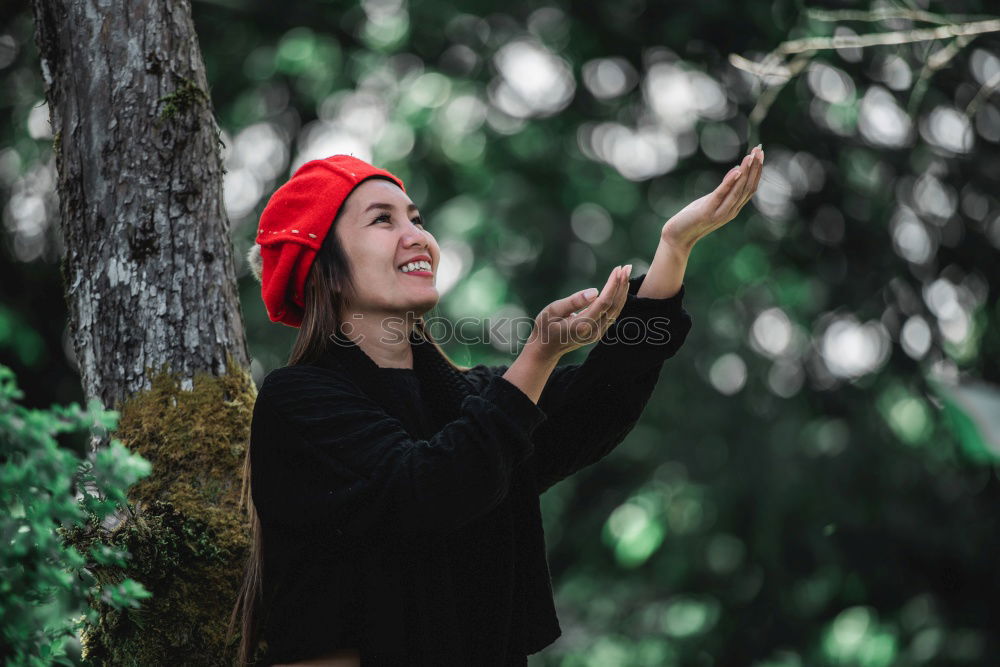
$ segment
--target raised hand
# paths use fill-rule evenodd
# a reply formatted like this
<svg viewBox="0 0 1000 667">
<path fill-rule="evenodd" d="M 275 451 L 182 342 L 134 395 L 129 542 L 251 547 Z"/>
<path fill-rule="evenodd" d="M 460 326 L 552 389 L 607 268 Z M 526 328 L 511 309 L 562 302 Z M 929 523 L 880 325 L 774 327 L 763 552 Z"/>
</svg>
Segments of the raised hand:
<svg viewBox="0 0 1000 667">
<path fill-rule="evenodd" d="M 535 319 L 535 326 L 526 345 L 536 347 L 545 358 L 556 359 L 568 352 L 598 340 L 618 316 L 626 301 L 631 265 L 617 267 L 611 272 L 604 288 L 594 299 L 588 299 L 583 291 L 553 302 L 543 309 Z"/>
<path fill-rule="evenodd" d="M 661 232 L 661 238 L 667 243 L 683 250 L 689 250 L 700 239 L 735 218 L 756 191 L 761 177 L 764 155 L 762 148 L 758 145 L 743 159 L 742 163 L 728 172 L 719 186 L 712 192 L 692 202 L 666 222 Z"/>
</svg>

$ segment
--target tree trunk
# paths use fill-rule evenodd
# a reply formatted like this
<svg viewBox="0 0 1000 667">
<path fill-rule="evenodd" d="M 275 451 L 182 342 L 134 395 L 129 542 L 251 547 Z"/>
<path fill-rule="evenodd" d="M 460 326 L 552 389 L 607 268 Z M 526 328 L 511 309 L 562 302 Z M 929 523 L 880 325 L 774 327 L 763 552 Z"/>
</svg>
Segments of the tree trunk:
<svg viewBox="0 0 1000 667">
<path fill-rule="evenodd" d="M 187 2 L 117 1 L 109 3 L 38 0 L 35 4 L 38 46 L 56 143 L 60 204 L 66 251 L 63 270 L 75 349 L 86 396 L 99 398 L 106 406 L 149 386 L 149 368 L 165 363 L 189 384 L 196 372 L 224 373 L 227 353 L 244 367 L 249 363 L 238 299 L 227 220 L 222 201 L 222 165 L 218 149 L 219 135 L 208 98 L 206 77 Z"/>
<path fill-rule="evenodd" d="M 61 219 L 66 251 L 63 273 L 73 341 L 86 396 L 122 411 L 116 437 L 154 463 L 152 475 L 129 491 L 136 511 L 113 526 L 113 537 L 133 554 L 126 568 L 96 573 L 110 580 L 131 575 L 154 593 L 140 609 L 118 613 L 98 601 L 102 623 L 84 634 L 85 656 L 103 664 L 222 664 L 222 632 L 235 595 L 247 543 L 238 503 L 248 424 L 254 396 L 223 199 L 219 133 L 212 112 L 203 65 L 187 1 L 119 0 L 35 0 L 36 38 L 55 139 Z"/>
</svg>

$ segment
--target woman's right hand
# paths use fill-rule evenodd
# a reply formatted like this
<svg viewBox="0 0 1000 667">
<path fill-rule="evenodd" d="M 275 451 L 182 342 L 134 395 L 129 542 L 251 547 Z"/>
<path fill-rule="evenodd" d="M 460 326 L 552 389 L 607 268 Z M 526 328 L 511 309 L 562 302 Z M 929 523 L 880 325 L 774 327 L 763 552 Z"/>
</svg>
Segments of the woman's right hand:
<svg viewBox="0 0 1000 667">
<path fill-rule="evenodd" d="M 557 359 L 568 352 L 599 340 L 618 316 L 626 301 L 631 270 L 631 265 L 616 267 L 611 273 L 602 291 L 594 299 L 587 299 L 585 290 L 553 302 L 543 309 L 535 319 L 535 326 L 525 346 L 534 348 L 544 358 Z"/>
</svg>

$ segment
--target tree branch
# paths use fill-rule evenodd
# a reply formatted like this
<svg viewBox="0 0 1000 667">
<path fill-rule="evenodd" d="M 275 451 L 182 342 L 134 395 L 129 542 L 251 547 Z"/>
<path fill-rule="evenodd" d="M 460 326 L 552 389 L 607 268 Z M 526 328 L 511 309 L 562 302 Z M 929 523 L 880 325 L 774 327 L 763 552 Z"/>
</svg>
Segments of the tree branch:
<svg viewBox="0 0 1000 667">
<path fill-rule="evenodd" d="M 907 31 L 898 31 L 852 36 L 812 37 L 784 42 L 775 49 L 774 53 L 787 55 L 809 51 L 849 48 L 864 48 L 869 46 L 899 44 L 952 38 L 1000 31 L 1000 18 L 968 23 L 946 25 L 931 29 L 918 29 Z"/>
<path fill-rule="evenodd" d="M 998 88 L 1000 88 L 1000 71 L 980 87 L 975 97 L 970 101 L 965 110 L 966 117 L 972 118 L 978 110 L 979 105 L 993 93 Z"/>
<path fill-rule="evenodd" d="M 922 98 L 931 75 L 946 65 L 978 35 L 991 32 L 1000 32 L 1000 19 L 991 18 L 983 20 L 957 24 L 951 23 L 936 28 L 876 33 L 865 35 L 847 35 L 828 37 L 813 37 L 782 42 L 759 62 L 752 61 L 737 54 L 730 54 L 728 60 L 732 66 L 759 77 L 767 88 L 761 95 L 750 115 L 750 136 L 754 136 L 757 128 L 785 84 L 801 72 L 817 51 L 844 48 L 863 48 L 871 46 L 899 44 L 951 39 L 949 43 L 927 58 L 915 83 L 908 102 L 908 113 L 912 116 Z M 840 11 L 811 10 L 807 13 L 810 18 L 826 21 L 841 20 L 876 21 L 892 19 L 908 19 L 939 23 L 947 18 L 918 10 L 885 9 L 871 12 L 846 10 Z M 966 109 L 967 114 L 973 114 L 983 98 L 987 97 L 1000 83 L 992 80 L 982 88 Z M 785 62 L 784 56 L 798 54 L 791 62 Z"/>
<path fill-rule="evenodd" d="M 807 17 L 818 21 L 829 22 L 855 21 L 860 22 L 877 22 L 893 20 L 906 20 L 919 21 L 938 24 L 953 24 L 960 21 L 966 21 L 974 17 L 962 16 L 946 16 L 916 9 L 897 8 L 882 8 L 869 11 L 859 10 L 834 10 L 810 9 L 806 10 Z"/>
<path fill-rule="evenodd" d="M 930 77 L 933 73 L 942 68 L 956 56 L 970 42 L 975 39 L 976 35 L 958 37 L 928 57 L 925 61 L 916 81 L 913 86 L 907 106 L 907 113 L 912 117 L 921 102 L 926 91 Z"/>
<path fill-rule="evenodd" d="M 785 85 L 802 71 L 810 61 L 813 54 L 809 52 L 796 56 L 785 69 L 787 76 L 783 81 L 769 87 L 761 94 L 748 118 L 749 129 L 748 134 L 748 145 L 754 145 L 758 140 L 758 129 L 769 109 Z"/>
</svg>

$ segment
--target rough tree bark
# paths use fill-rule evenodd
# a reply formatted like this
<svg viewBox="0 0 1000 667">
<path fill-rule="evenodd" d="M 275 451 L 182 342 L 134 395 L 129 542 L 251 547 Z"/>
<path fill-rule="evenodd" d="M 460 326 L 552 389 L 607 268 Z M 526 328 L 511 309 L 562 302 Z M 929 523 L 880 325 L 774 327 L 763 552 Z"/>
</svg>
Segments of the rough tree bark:
<svg viewBox="0 0 1000 667">
<path fill-rule="evenodd" d="M 66 245 L 64 273 L 75 348 L 86 395 L 100 398 L 107 405 L 150 385 L 145 367 L 164 363 L 188 380 L 199 370 L 224 374 L 227 352 L 244 366 L 248 361 L 226 218 L 222 201 L 222 166 L 218 148 L 219 137 L 207 93 L 207 81 L 187 2 L 80 2 L 41 0 L 35 3 L 38 47 L 58 152 L 60 206 Z"/>
<path fill-rule="evenodd" d="M 96 527 L 133 553 L 126 568 L 94 572 L 106 581 L 132 576 L 154 593 L 141 609 L 120 614 L 96 600 L 102 621 L 84 635 L 85 656 L 102 664 L 222 664 L 224 623 L 234 598 L 247 543 L 238 507 L 241 470 L 254 391 L 238 297 L 228 223 L 223 206 L 219 131 L 213 117 L 204 67 L 187 0 L 35 0 L 36 38 L 53 129 L 65 253 L 63 273 L 73 341 L 86 396 L 122 412 L 116 437 L 153 462 L 153 474 L 129 492 L 134 510 L 111 526 Z M 75 537 L 83 547 L 94 533 L 81 533 Z"/>
</svg>

